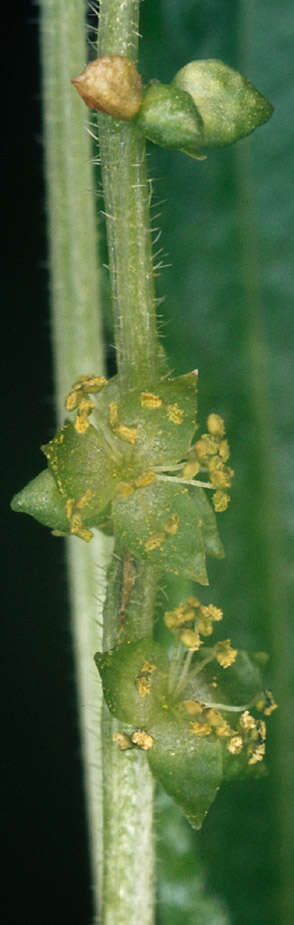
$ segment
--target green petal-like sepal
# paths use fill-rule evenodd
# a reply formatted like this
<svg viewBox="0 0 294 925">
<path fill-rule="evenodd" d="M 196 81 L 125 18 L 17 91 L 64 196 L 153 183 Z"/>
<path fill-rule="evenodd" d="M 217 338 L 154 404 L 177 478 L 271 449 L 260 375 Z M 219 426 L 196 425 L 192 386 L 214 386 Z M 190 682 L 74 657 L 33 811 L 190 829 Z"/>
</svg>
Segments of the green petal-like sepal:
<svg viewBox="0 0 294 925">
<path fill-rule="evenodd" d="M 64 499 L 59 492 L 52 474 L 47 468 L 26 485 L 20 492 L 16 494 L 12 500 L 11 505 L 12 510 L 16 512 L 26 513 L 33 517 L 42 524 L 47 526 L 53 530 L 65 534 L 70 532 L 69 525 L 66 515 Z"/>
<path fill-rule="evenodd" d="M 269 119 L 273 112 L 273 107 L 252 84 L 236 71 L 220 60 L 214 59 L 208 59 L 191 62 L 182 68 L 173 79 L 172 85 L 190 94 L 202 118 L 203 126 L 201 144 L 207 147 L 222 146 L 229 145 L 249 134 Z"/>
<path fill-rule="evenodd" d="M 222 749 L 219 741 L 212 735 L 203 738 L 193 733 L 193 724 L 177 710 L 169 710 L 162 712 L 148 728 L 148 733 L 152 736 L 153 744 L 147 754 L 150 767 L 154 776 L 180 807 L 193 827 L 199 829 L 218 791 L 222 777 Z"/>
<path fill-rule="evenodd" d="M 77 509 L 82 516 L 83 523 L 88 526 L 96 525 L 100 514 L 107 506 L 113 496 L 118 476 L 118 469 L 117 460 L 112 457 L 111 452 L 99 431 L 90 424 L 86 432 L 81 434 L 76 431 L 74 424 L 68 421 L 42 449 L 47 458 L 49 468 L 55 479 L 57 487 L 64 501 L 72 503 L 72 512 Z"/>
<path fill-rule="evenodd" d="M 194 156 L 202 158 L 199 148 L 202 143 L 202 119 L 189 93 L 183 89 L 175 86 L 152 82 L 146 89 L 140 108 L 136 117 L 136 123 L 149 140 L 163 147 L 175 149 L 184 149 Z"/>
<path fill-rule="evenodd" d="M 201 530 L 203 538 L 206 555 L 217 558 L 224 558 L 224 550 L 219 535 L 217 527 L 215 514 L 211 506 L 204 490 L 200 488 L 195 488 L 190 490 L 190 495 L 196 510 L 196 517 L 198 526 Z"/>
<path fill-rule="evenodd" d="M 201 517 L 199 514 L 199 499 L 195 501 L 199 489 L 190 489 L 171 482 L 155 482 L 125 498 L 115 498 L 112 508 L 114 531 L 120 537 L 121 543 L 135 555 L 167 571 L 196 581 L 204 585 L 208 584 L 206 568 L 206 553 L 220 556 L 224 554 L 218 537 L 214 514 L 203 494 L 200 504 Z M 213 537 L 213 523 L 215 532 Z"/>
<path fill-rule="evenodd" d="M 155 466 L 166 465 L 170 467 L 186 456 L 190 448 L 196 427 L 197 405 L 197 370 L 174 379 L 166 379 L 156 384 L 148 390 L 130 390 L 120 397 L 117 380 L 112 380 L 103 390 L 96 400 L 98 416 L 107 416 L 109 408 L 113 402 L 117 403 L 119 420 L 123 425 L 127 425 L 136 431 L 136 439 L 129 457 L 129 464 L 133 466 L 134 476 Z"/>
<path fill-rule="evenodd" d="M 161 645 L 149 638 L 144 638 L 133 643 L 125 643 L 106 653 L 97 653 L 94 658 L 101 677 L 105 699 L 110 710 L 117 718 L 127 723 L 141 727 L 149 724 L 156 713 L 166 705 L 168 675 L 169 665 L 168 657 Z"/>
<path fill-rule="evenodd" d="M 213 650 L 206 646 L 199 653 L 199 662 L 193 679 L 193 669 L 184 691 L 184 697 L 206 705 L 202 718 L 211 722 L 214 731 L 220 738 L 223 755 L 223 778 L 229 780 L 242 776 L 265 774 L 263 760 L 265 752 L 266 726 L 264 719 L 267 711 L 258 707 L 258 701 L 263 699 L 263 677 L 258 655 L 251 655 L 245 651 L 238 651 L 236 658 L 227 671 L 213 655 Z M 213 660 L 199 672 L 199 667 L 202 658 L 209 661 L 209 655 Z M 273 702 L 270 706 L 268 713 L 277 706 Z"/>
</svg>

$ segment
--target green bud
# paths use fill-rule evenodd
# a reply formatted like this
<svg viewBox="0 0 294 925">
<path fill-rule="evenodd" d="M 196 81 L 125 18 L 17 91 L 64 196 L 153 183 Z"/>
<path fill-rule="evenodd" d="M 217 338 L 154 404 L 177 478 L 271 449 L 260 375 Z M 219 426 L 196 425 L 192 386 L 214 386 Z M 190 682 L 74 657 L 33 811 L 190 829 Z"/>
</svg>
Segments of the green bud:
<svg viewBox="0 0 294 925">
<path fill-rule="evenodd" d="M 94 658 L 101 677 L 105 699 L 110 710 L 117 718 L 129 724 L 141 727 L 149 723 L 154 715 L 166 705 L 168 675 L 169 665 L 168 656 L 160 644 L 149 638 L 145 638 L 132 643 L 125 643 L 106 653 L 97 653 Z"/>
<path fill-rule="evenodd" d="M 259 92 L 253 85 L 236 71 L 216 58 L 191 62 L 178 71 L 171 85 L 190 94 L 202 118 L 202 134 L 200 143 L 208 147 L 229 145 L 249 134 L 269 119 L 273 112 L 273 107 Z"/>
<path fill-rule="evenodd" d="M 153 739 L 153 746 L 147 753 L 148 761 L 153 775 L 176 802 L 185 814 L 193 828 L 199 829 L 218 791 L 222 777 L 222 748 L 220 743 L 212 734 L 204 738 L 194 734 L 191 730 L 192 725 L 189 719 L 176 710 L 166 710 L 159 715 L 154 722 L 147 729 Z"/>
<path fill-rule="evenodd" d="M 146 89 L 139 111 L 136 117 L 136 123 L 148 139 L 154 143 L 167 148 L 183 149 L 196 158 L 203 159 L 198 146 L 202 144 L 202 119 L 189 93 L 184 88 L 153 82 Z"/>
</svg>

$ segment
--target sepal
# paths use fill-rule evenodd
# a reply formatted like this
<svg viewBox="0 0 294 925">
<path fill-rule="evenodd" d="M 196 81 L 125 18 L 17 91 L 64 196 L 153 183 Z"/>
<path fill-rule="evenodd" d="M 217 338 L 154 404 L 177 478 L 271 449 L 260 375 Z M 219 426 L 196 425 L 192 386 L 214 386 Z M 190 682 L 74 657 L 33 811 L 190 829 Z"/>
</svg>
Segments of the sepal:
<svg viewBox="0 0 294 925">
<path fill-rule="evenodd" d="M 160 644 L 147 637 L 132 643 L 124 643 L 105 653 L 96 653 L 95 662 L 101 677 L 103 691 L 107 705 L 114 716 L 126 723 L 141 727 L 150 724 L 153 714 L 166 707 L 167 689 L 169 663 L 167 654 Z"/>
<path fill-rule="evenodd" d="M 136 123 L 147 139 L 164 148 L 183 149 L 196 158 L 203 159 L 199 147 L 202 143 L 202 118 L 194 103 L 190 93 L 177 86 L 162 84 L 153 80 L 146 89 L 143 98 L 140 108 L 136 117 Z"/>
<path fill-rule="evenodd" d="M 201 738 L 193 733 L 193 724 L 179 710 L 171 709 L 158 716 L 148 730 L 153 740 L 153 746 L 147 753 L 149 765 L 154 776 L 174 800 L 182 810 L 193 828 L 197 829 L 201 827 L 209 808 L 216 797 L 222 778 L 222 751 L 220 743 L 213 735 L 205 738 Z"/>
<path fill-rule="evenodd" d="M 46 468 L 36 477 L 32 480 L 19 492 L 14 496 L 11 502 L 11 507 L 14 512 L 25 513 L 33 517 L 40 523 L 62 534 L 70 533 L 69 524 L 66 516 L 65 503 L 58 489 L 54 478 L 51 472 Z"/>
<path fill-rule="evenodd" d="M 203 585 L 207 585 L 206 554 L 222 556 L 223 550 L 217 531 L 214 514 L 201 489 L 182 487 L 171 482 L 156 482 L 132 494 L 127 498 L 118 497 L 113 501 L 112 511 L 114 531 L 120 538 L 122 545 L 136 556 L 160 567 L 164 570 L 198 582 Z"/>
</svg>

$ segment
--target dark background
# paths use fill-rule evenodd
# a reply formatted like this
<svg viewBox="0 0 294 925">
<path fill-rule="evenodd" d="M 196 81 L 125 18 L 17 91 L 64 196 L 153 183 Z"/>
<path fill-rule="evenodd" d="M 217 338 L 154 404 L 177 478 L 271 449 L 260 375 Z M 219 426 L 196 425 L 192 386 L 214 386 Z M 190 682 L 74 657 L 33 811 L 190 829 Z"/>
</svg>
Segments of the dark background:
<svg viewBox="0 0 294 925">
<path fill-rule="evenodd" d="M 278 0 L 265 4 L 214 0 L 143 0 L 141 28 L 146 45 L 140 61 L 144 79 L 153 76 L 169 81 L 180 66 L 195 57 L 221 57 L 244 72 L 273 103 L 276 111 L 271 123 L 234 148 L 212 153 L 202 166 L 178 153 L 149 149 L 155 208 L 161 215 L 163 261 L 174 269 L 163 269 L 158 281 L 165 344 L 177 373 L 198 366 L 200 375 L 200 410 L 203 424 L 210 409 L 225 415 L 236 473 L 232 506 L 221 527 L 228 558 L 210 571 L 214 602 L 225 609 L 227 632 L 235 645 L 271 653 L 269 680 L 280 706 L 270 722 L 269 774 L 264 782 L 240 782 L 222 789 L 200 836 L 183 835 L 191 883 L 200 868 L 207 897 L 215 897 L 215 905 L 204 902 L 188 911 L 176 892 L 170 907 L 160 902 L 159 923 L 193 925 L 289 925 L 294 921 L 293 868 L 294 821 L 293 746 L 293 495 L 293 51 L 294 17 L 290 6 L 282 11 Z M 9 498 L 41 469 L 40 446 L 54 430 L 54 414 L 49 317 L 39 78 L 37 7 L 27 1 L 2 9 L 3 43 L 2 104 L 4 111 L 1 151 L 4 201 L 2 345 L 4 407 L 2 433 L 2 554 L 4 595 L 3 624 L 2 842 L 7 866 L 3 880 L 2 922 L 89 924 L 92 914 L 74 676 L 62 546 L 40 525 L 9 512 Z M 181 869 L 176 844 L 167 861 Z"/>
</svg>

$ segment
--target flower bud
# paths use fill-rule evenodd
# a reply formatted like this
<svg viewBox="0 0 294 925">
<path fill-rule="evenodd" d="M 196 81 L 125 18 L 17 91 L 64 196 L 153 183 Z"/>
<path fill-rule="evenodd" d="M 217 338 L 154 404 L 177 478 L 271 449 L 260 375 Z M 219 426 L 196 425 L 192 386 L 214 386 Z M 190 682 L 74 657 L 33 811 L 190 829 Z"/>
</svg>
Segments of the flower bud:
<svg viewBox="0 0 294 925">
<path fill-rule="evenodd" d="M 189 93 L 183 88 L 179 88 L 175 86 L 162 84 L 154 81 L 150 83 L 146 90 L 135 122 L 150 141 L 163 147 L 183 150 L 196 158 L 203 159 L 198 146 L 202 144 L 202 119 Z"/>
<path fill-rule="evenodd" d="M 90 107 L 106 113 L 116 119 L 127 120 L 133 118 L 139 109 L 143 94 L 143 88 L 140 76 L 134 63 L 125 56 L 114 55 L 101 57 L 89 63 L 83 72 L 76 77 L 72 78 L 72 82 L 85 103 Z"/>
<path fill-rule="evenodd" d="M 202 144 L 208 147 L 229 145 L 249 134 L 271 117 L 273 108 L 254 86 L 236 71 L 218 59 L 208 59 L 191 62 L 178 71 L 173 80 L 172 85 L 177 88 L 190 94 L 202 119 L 203 132 L 201 140 Z"/>
</svg>

